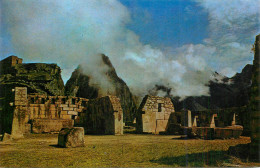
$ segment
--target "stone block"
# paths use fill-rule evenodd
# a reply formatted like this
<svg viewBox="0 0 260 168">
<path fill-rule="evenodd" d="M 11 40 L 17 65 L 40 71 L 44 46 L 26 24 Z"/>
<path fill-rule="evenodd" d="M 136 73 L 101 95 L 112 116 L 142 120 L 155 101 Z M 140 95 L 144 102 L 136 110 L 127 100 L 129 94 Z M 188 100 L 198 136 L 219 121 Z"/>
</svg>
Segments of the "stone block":
<svg viewBox="0 0 260 168">
<path fill-rule="evenodd" d="M 236 139 L 240 137 L 243 131 L 243 126 L 239 125 L 235 125 L 231 126 L 226 127 L 232 129 L 232 138 L 235 138 Z"/>
<path fill-rule="evenodd" d="M 78 112 L 72 111 L 68 111 L 68 115 L 78 115 Z"/>
<path fill-rule="evenodd" d="M 68 107 L 68 104 L 62 104 L 58 107 Z"/>
<path fill-rule="evenodd" d="M 25 106 L 27 103 L 27 88 L 25 87 L 15 87 L 15 105 L 20 105 Z"/>
<path fill-rule="evenodd" d="M 217 139 L 228 139 L 233 137 L 232 133 L 233 133 L 232 129 L 228 128 L 215 128 L 215 132 L 214 137 Z"/>
<path fill-rule="evenodd" d="M 150 133 L 155 133 L 156 125 L 156 118 L 155 113 L 150 113 L 152 114 L 142 114 L 143 126 L 143 132 Z"/>
<path fill-rule="evenodd" d="M 196 129 L 196 133 L 198 136 L 199 137 L 203 139 L 214 139 L 214 128 L 206 127 L 197 127 Z"/>
<path fill-rule="evenodd" d="M 42 133 L 59 132 L 62 128 L 67 127 L 73 127 L 74 121 L 70 119 L 71 120 L 59 119 L 35 119 L 33 120 L 32 121 L 32 132 L 35 133 Z"/>
<path fill-rule="evenodd" d="M 40 115 L 45 115 L 45 113 L 46 111 L 42 109 L 40 109 Z"/>
<path fill-rule="evenodd" d="M 4 142 L 12 140 L 12 136 L 10 134 L 6 133 L 4 133 L 2 141 Z"/>
<path fill-rule="evenodd" d="M 61 115 L 61 118 L 64 119 L 71 119 L 71 115 Z"/>
<path fill-rule="evenodd" d="M 68 113 L 68 111 L 61 111 L 61 113 L 59 114 L 63 115 L 67 115 Z"/>
<path fill-rule="evenodd" d="M 42 118 L 46 118 L 46 116 L 44 115 L 40 115 L 37 117 Z"/>
<path fill-rule="evenodd" d="M 65 148 L 72 147 L 83 147 L 85 146 L 84 135 L 84 128 L 82 127 L 75 127 L 73 128 L 64 128 L 59 132 L 58 139 L 58 146 L 65 147 Z"/>
<path fill-rule="evenodd" d="M 159 120 L 164 120 L 164 113 L 162 112 L 156 112 L 156 119 Z"/>
<path fill-rule="evenodd" d="M 25 129 L 24 133 L 27 134 L 31 133 L 31 124 L 25 124 Z"/>
<path fill-rule="evenodd" d="M 56 114 L 56 110 L 51 110 L 50 113 L 51 115 L 55 115 Z"/>
<path fill-rule="evenodd" d="M 62 109 L 65 111 L 73 111 L 75 109 L 72 107 L 63 107 Z"/>
<path fill-rule="evenodd" d="M 168 121 L 169 120 L 156 120 L 156 129 L 155 133 L 158 134 L 161 132 L 165 132 L 167 127 Z"/>
<path fill-rule="evenodd" d="M 164 118 L 165 120 L 169 120 L 170 116 L 170 114 L 164 114 Z"/>
<path fill-rule="evenodd" d="M 55 104 L 50 104 L 50 109 L 51 109 L 55 108 L 56 110 L 56 108 Z"/>
</svg>

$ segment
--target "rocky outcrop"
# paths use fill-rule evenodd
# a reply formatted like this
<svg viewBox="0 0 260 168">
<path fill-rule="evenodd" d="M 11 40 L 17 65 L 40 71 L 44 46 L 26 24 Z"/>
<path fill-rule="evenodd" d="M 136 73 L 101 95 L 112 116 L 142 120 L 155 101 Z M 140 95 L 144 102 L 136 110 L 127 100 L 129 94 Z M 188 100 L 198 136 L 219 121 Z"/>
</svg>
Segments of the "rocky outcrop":
<svg viewBox="0 0 260 168">
<path fill-rule="evenodd" d="M 73 72 L 71 77 L 68 81 L 65 86 L 65 91 L 66 95 L 81 97 L 85 98 L 92 99 L 108 95 L 112 95 L 116 96 L 120 98 L 120 102 L 123 110 L 124 116 L 124 122 L 132 122 L 134 118 L 136 110 L 136 104 L 135 104 L 133 96 L 125 82 L 119 77 L 118 76 L 115 69 L 107 56 L 101 54 L 102 66 L 106 69 L 107 69 L 104 73 L 104 75 L 108 78 L 103 80 L 105 82 L 109 81 L 110 85 L 110 91 L 108 91 L 101 87 L 102 83 L 98 83 L 95 85 L 91 84 L 91 80 L 96 80 L 90 75 L 92 74 L 87 74 L 83 73 L 83 65 L 79 65 L 77 69 Z"/>
<path fill-rule="evenodd" d="M 61 71 L 60 67 L 56 64 L 34 63 L 28 63 L 24 64 L 20 63 L 15 65 L 11 65 L 9 66 L 5 63 L 4 69 L 1 70 L 0 77 L 0 82 L 1 88 L 4 88 L 10 86 L 14 86 L 27 87 L 28 89 L 28 93 L 37 93 L 51 95 L 64 95 L 64 85 L 63 81 L 61 77 Z"/>
</svg>

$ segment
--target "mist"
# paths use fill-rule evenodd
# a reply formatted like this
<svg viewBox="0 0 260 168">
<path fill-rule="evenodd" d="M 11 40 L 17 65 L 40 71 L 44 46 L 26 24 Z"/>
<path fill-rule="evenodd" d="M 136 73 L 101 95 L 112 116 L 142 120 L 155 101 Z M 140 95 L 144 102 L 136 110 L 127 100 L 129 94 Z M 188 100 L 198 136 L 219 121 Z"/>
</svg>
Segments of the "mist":
<svg viewBox="0 0 260 168">
<path fill-rule="evenodd" d="M 17 56 L 23 58 L 25 62 L 53 62 L 58 64 L 62 69 L 62 76 L 65 82 L 68 80 L 72 72 L 79 64 L 83 64 L 84 73 L 93 77 L 91 84 L 109 88 L 110 84 L 105 74 L 106 68 L 100 66 L 101 58 L 98 53 L 103 53 L 109 57 L 118 74 L 127 84 L 135 95 L 140 96 L 144 96 L 157 85 L 162 85 L 171 89 L 169 94 L 180 97 L 209 95 L 209 88 L 207 85 L 209 81 L 214 79 L 213 71 L 204 58 L 213 53 L 217 50 L 214 46 L 207 47 L 200 45 L 188 44 L 175 49 L 175 54 L 170 55 L 165 53 L 155 46 L 140 43 L 139 36 L 125 26 L 131 21 L 131 15 L 126 7 L 116 0 L 46 0 L 28 0 L 24 1 L 16 0 L 2 0 L 1 5 L 2 21 L 8 33 L 11 37 L 12 45 Z M 163 92 L 158 94 L 163 96 Z"/>
</svg>

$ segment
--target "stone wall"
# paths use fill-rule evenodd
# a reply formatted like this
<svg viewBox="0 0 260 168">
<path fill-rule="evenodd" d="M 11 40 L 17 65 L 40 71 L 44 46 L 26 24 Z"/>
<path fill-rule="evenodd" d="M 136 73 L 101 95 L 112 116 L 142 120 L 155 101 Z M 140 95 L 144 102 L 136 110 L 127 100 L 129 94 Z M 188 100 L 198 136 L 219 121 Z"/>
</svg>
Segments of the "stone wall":
<svg viewBox="0 0 260 168">
<path fill-rule="evenodd" d="M 34 133 L 43 133 L 58 132 L 63 128 L 70 128 L 74 126 L 74 120 L 62 119 L 34 119 L 31 121 L 32 125 L 32 130 L 30 130 Z"/>
<path fill-rule="evenodd" d="M 146 95 L 142 101 L 138 110 L 137 119 L 136 117 L 137 130 L 138 132 L 149 133 L 159 134 L 161 132 L 165 132 L 169 123 L 170 122 L 168 122 L 172 113 L 174 113 L 174 108 L 170 98 L 167 98 L 155 96 Z"/>
<path fill-rule="evenodd" d="M 6 110 L 3 111 L 10 113 L 12 117 L 12 121 L 7 123 L 1 124 L 1 127 L 5 127 L 5 132 L 11 133 L 13 138 L 18 138 L 23 136 L 23 134 L 32 132 L 33 133 L 54 132 L 58 132 L 63 127 L 72 127 L 75 121 L 78 125 L 83 124 L 79 118 L 84 118 L 87 104 L 89 100 L 84 98 L 71 97 L 65 96 L 48 96 L 44 95 L 34 94 L 27 95 L 27 87 L 15 87 L 12 100 L 7 106 L 13 107 L 8 111 Z M 9 127 L 11 131 L 8 131 L 7 127 Z M 1 111 L 1 116 L 3 115 Z"/>
<path fill-rule="evenodd" d="M 251 135 L 250 154 L 250 158 L 259 161 L 260 155 L 259 156 L 260 132 L 260 93 L 259 87 L 260 89 L 260 79 L 259 75 L 260 67 L 260 50 L 259 52 L 260 46 L 260 36 L 259 34 L 256 38 L 254 46 L 255 48 L 255 52 L 253 64 L 253 72 L 251 90 L 249 107 L 250 109 L 250 125 Z"/>
<path fill-rule="evenodd" d="M 122 135 L 123 133 L 123 113 L 122 108 L 120 103 L 120 99 L 115 96 L 105 96 L 107 97 L 103 97 L 95 99 L 90 100 L 87 106 L 85 122 L 84 128 L 86 133 L 95 134 L 109 134 Z"/>
<path fill-rule="evenodd" d="M 31 122 L 32 126 L 32 133 L 51 132 L 58 132 L 63 127 L 72 127 L 74 124 L 74 119 L 77 124 L 81 124 L 79 118 L 84 117 L 87 103 L 88 103 L 88 99 L 82 98 L 62 96 L 48 96 L 33 94 L 35 95 L 28 95 L 28 122 Z"/>
<path fill-rule="evenodd" d="M 86 110 L 86 106 L 89 100 L 84 98 L 73 97 L 61 96 L 54 96 L 34 95 L 28 95 L 28 102 L 29 120 L 32 119 L 47 119 L 45 118 L 52 119 L 77 119 L 79 115 L 80 116 L 83 116 L 84 111 Z"/>
<path fill-rule="evenodd" d="M 123 134 L 123 113 L 122 108 L 120 103 L 120 99 L 115 96 L 108 96 L 96 99 L 89 100 L 84 98 L 63 96 L 50 96 L 35 94 L 31 94 L 27 95 L 27 87 L 15 87 L 13 100 L 10 104 L 13 110 L 10 112 L 12 116 L 12 121 L 9 125 L 13 137 L 22 137 L 26 133 L 32 132 L 33 133 L 43 133 L 56 132 L 60 131 L 62 127 L 85 126 L 87 133 L 104 134 L 114 134 L 119 135 Z"/>
</svg>

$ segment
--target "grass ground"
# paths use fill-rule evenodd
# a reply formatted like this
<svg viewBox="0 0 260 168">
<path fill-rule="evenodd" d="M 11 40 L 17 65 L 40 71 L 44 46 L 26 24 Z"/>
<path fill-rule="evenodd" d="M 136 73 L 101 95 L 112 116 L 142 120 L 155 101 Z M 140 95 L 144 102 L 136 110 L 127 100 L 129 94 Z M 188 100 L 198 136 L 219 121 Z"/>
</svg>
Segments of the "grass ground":
<svg viewBox="0 0 260 168">
<path fill-rule="evenodd" d="M 238 144 L 245 144 L 250 142 L 250 138 L 242 137 L 240 139 L 230 140 L 190 140 L 180 139 L 176 136 L 154 135 L 142 135 L 128 134 L 121 136 L 111 136 L 113 135 L 102 136 L 86 135 L 85 140 L 86 146 L 78 148 L 59 148 L 56 146 L 57 142 L 57 134 L 32 134 L 23 139 L 6 142 L 0 142 L 0 167 L 106 167 L 144 167 L 189 166 L 234 166 L 238 165 L 243 166 L 260 166 L 260 163 L 253 163 L 241 160 L 227 155 L 228 146 L 234 146 Z"/>
</svg>

